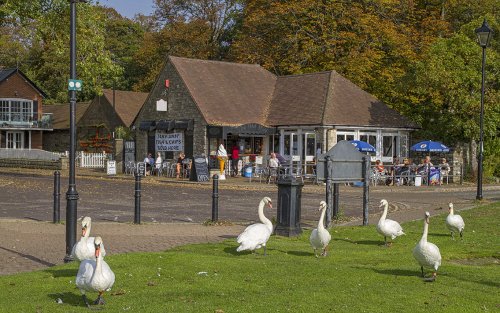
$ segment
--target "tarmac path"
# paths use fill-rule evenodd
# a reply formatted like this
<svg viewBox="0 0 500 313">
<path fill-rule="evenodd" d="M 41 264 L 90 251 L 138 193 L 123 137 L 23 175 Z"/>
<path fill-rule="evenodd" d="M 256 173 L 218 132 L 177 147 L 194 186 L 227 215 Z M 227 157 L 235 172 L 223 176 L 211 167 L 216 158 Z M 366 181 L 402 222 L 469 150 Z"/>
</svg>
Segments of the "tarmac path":
<svg viewBox="0 0 500 313">
<path fill-rule="evenodd" d="M 93 220 L 92 234 L 99 234 L 105 238 L 106 246 L 112 254 L 145 251 L 160 251 L 179 245 L 204 242 L 214 242 L 234 237 L 248 224 L 257 220 L 257 204 L 263 196 L 269 196 L 277 207 L 277 186 L 255 182 L 249 183 L 247 179 L 237 178 L 221 182 L 219 188 L 219 220 L 231 221 L 234 225 L 208 227 L 200 224 L 211 218 L 212 185 L 183 182 L 164 178 L 148 177 L 143 179 L 141 196 L 141 225 L 134 225 L 134 178 L 130 176 L 106 177 L 101 173 L 90 172 L 78 174 L 76 182 L 79 195 L 77 217 L 91 216 Z M 53 205 L 53 176 L 51 171 L 16 171 L 0 169 L 0 275 L 35 270 L 62 263 L 65 252 L 65 225 L 52 223 Z M 379 201 L 384 198 L 389 201 L 391 218 L 400 221 L 411 220 L 421 218 L 426 210 L 438 213 L 444 212 L 448 202 L 452 201 L 458 211 L 475 206 L 476 190 L 474 186 L 447 185 L 435 187 L 400 187 L 378 186 L 370 189 L 370 223 L 377 222 L 380 214 Z M 340 186 L 340 210 L 343 224 L 360 225 L 362 212 L 362 188 Z M 303 227 L 311 227 L 317 222 L 319 201 L 324 199 L 325 187 L 305 184 L 302 195 L 302 216 Z M 500 201 L 500 186 L 485 186 L 483 193 L 486 202 Z M 61 221 L 65 221 L 67 177 L 63 176 L 61 180 Z M 265 211 L 268 217 L 275 216 L 276 209 Z"/>
</svg>

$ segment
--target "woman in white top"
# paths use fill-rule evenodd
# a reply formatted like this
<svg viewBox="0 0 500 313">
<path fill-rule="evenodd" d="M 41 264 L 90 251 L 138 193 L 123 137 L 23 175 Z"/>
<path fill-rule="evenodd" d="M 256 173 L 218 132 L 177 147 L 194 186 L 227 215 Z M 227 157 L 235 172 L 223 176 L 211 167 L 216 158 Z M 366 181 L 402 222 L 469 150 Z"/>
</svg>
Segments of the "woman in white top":
<svg viewBox="0 0 500 313">
<path fill-rule="evenodd" d="M 155 160 L 155 171 L 159 172 L 159 171 L 161 168 L 162 164 L 162 160 L 161 153 L 159 152 L 157 152 L 157 156 Z"/>
</svg>

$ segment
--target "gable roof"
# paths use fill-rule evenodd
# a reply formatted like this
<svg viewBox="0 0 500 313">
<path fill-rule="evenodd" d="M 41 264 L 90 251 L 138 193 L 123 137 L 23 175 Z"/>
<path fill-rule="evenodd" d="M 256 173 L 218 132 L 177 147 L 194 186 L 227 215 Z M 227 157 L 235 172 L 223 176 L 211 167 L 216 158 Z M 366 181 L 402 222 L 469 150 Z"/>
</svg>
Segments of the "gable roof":
<svg viewBox="0 0 500 313">
<path fill-rule="evenodd" d="M 391 128 L 418 128 L 417 125 L 373 96 L 339 74 L 335 71 L 279 77 L 276 86 L 267 120 L 267 124 L 275 126 L 294 125 L 324 125 L 347 126 L 365 126 Z"/>
<path fill-rule="evenodd" d="M 15 73 L 17 73 L 23 77 L 27 83 L 33 87 L 42 97 L 46 98 L 47 96 L 44 91 L 40 89 L 37 85 L 28 78 L 23 72 L 16 68 L 11 68 L 1 69 L 0 67 L 0 83 L 1 83 L 5 80 L 6 80 Z"/>
<path fill-rule="evenodd" d="M 130 127 L 138 113 L 145 101 L 148 96 L 148 93 L 115 90 L 115 110 L 118 115 L 126 127 Z M 113 104 L 113 90 L 109 89 L 103 89 L 103 95 L 112 106 Z"/>
<path fill-rule="evenodd" d="M 52 124 L 54 130 L 62 130 L 70 128 L 70 120 L 69 116 L 70 108 L 69 102 L 65 104 L 56 104 L 50 105 L 46 104 L 43 108 L 44 113 L 52 113 Z M 75 121 L 77 125 L 81 118 L 90 106 L 91 102 L 79 102 L 76 104 L 76 108 Z"/>
<path fill-rule="evenodd" d="M 216 61 L 210 61 L 169 56 L 169 60 L 179 74 L 207 123 L 213 125 L 228 125 L 226 126 L 254 123 L 265 125 L 266 117 L 277 77 L 257 64 L 244 64 Z"/>
</svg>

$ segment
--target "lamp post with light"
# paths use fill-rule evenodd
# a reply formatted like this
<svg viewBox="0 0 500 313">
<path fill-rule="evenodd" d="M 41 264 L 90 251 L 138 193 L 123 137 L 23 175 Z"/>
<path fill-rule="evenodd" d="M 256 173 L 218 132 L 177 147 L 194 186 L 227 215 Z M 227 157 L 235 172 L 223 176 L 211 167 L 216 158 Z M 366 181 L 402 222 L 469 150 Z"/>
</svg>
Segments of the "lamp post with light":
<svg viewBox="0 0 500 313">
<path fill-rule="evenodd" d="M 483 159 L 484 146 L 483 139 L 483 126 L 484 112 L 485 74 L 486 48 L 488 45 L 491 38 L 492 32 L 487 23 L 485 18 L 482 25 L 482 26 L 475 30 L 478 39 L 478 43 L 482 49 L 482 73 L 481 96 L 480 119 L 480 133 L 479 146 L 478 169 L 478 174 L 477 191 L 476 200 L 483 200 L 482 189 Z"/>
<path fill-rule="evenodd" d="M 83 0 L 70 0 L 70 76 L 68 84 L 68 88 L 70 101 L 70 136 L 69 159 L 69 180 L 68 189 L 66 195 L 67 202 L 66 213 L 66 254 L 64 258 L 64 262 L 68 262 L 73 261 L 73 256 L 71 255 L 72 249 L 76 241 L 76 228 L 77 206 L 77 201 L 79 197 L 76 187 L 75 176 L 75 161 L 76 139 L 76 130 L 75 126 L 76 116 L 76 91 L 81 90 L 82 81 L 76 80 L 76 2 L 87 2 Z"/>
</svg>

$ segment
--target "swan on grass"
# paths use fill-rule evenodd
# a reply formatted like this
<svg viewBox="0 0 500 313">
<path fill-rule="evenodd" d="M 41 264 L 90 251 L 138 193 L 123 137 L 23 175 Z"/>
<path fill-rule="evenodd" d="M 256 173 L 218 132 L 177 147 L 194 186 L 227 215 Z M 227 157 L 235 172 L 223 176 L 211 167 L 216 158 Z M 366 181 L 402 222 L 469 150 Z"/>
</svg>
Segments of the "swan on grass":
<svg viewBox="0 0 500 313">
<path fill-rule="evenodd" d="M 321 256 L 327 256 L 327 251 L 328 245 L 331 239 L 331 236 L 327 229 L 325 229 L 324 224 L 324 219 L 327 206 L 326 201 L 321 201 L 319 209 L 321 212 L 320 218 L 318 223 L 318 227 L 311 232 L 310 239 L 311 246 L 313 247 L 315 256 L 318 257 L 316 250 L 318 249 L 322 249 Z"/>
<path fill-rule="evenodd" d="M 449 203 L 449 214 L 446 219 L 446 224 L 451 233 L 452 239 L 454 239 L 454 232 L 459 233 L 461 238 L 463 237 L 463 232 L 465 224 L 461 216 L 459 215 L 454 214 L 454 212 L 453 203 Z"/>
<path fill-rule="evenodd" d="M 94 243 L 95 237 L 89 237 L 91 228 L 91 217 L 83 217 L 81 225 L 82 235 L 80 239 L 73 247 L 71 255 L 81 261 L 86 260 L 86 259 L 91 260 L 95 259 L 95 248 Z M 104 257 L 106 254 L 106 252 L 103 245 L 101 248 L 101 255 Z"/>
<path fill-rule="evenodd" d="M 441 263 L 441 256 L 439 248 L 434 244 L 427 241 L 430 214 L 427 211 L 425 214 L 424 229 L 423 234 L 421 239 L 418 243 L 413 250 L 413 255 L 421 267 L 422 277 L 424 277 L 424 267 L 432 268 L 434 271 L 432 276 L 431 281 L 434 281 L 437 275 L 437 271 Z"/>
<path fill-rule="evenodd" d="M 104 300 L 102 296 L 103 293 L 112 287 L 115 281 L 115 275 L 107 263 L 103 259 L 101 252 L 103 246 L 101 237 L 95 237 L 94 241 L 95 249 L 94 260 L 83 260 L 80 264 L 76 279 L 76 284 L 80 291 L 84 302 L 89 308 L 89 304 L 86 297 L 86 291 L 96 291 L 99 293 L 98 297 L 94 302 L 94 304 L 105 304 Z"/>
<path fill-rule="evenodd" d="M 387 241 L 387 237 L 391 237 L 392 241 L 397 237 L 405 234 L 402 228 L 398 222 L 391 220 L 386 218 L 388 210 L 388 204 L 387 200 L 383 199 L 380 202 L 380 207 L 384 207 L 383 213 L 377 225 L 377 230 L 380 234 L 384 236 L 384 241 L 386 246 L 388 245 Z M 391 242 L 389 245 L 393 243 Z"/>
<path fill-rule="evenodd" d="M 257 223 L 250 225 L 238 236 L 237 241 L 240 245 L 237 249 L 238 252 L 246 250 L 249 250 L 253 252 L 257 249 L 264 247 L 264 255 L 266 255 L 266 244 L 273 230 L 273 226 L 271 221 L 265 217 L 264 212 L 264 205 L 266 204 L 272 209 L 272 203 L 270 197 L 264 197 L 259 204 L 258 211 L 258 215 L 261 223 Z"/>
</svg>

